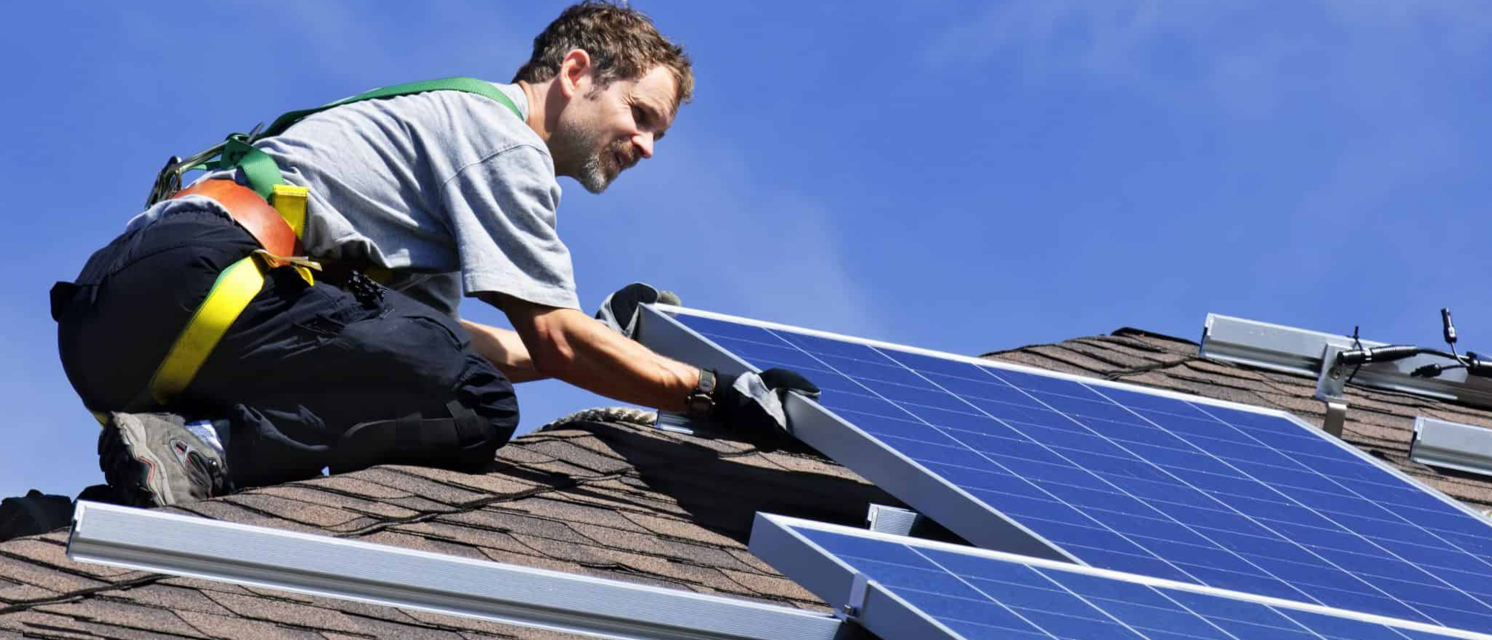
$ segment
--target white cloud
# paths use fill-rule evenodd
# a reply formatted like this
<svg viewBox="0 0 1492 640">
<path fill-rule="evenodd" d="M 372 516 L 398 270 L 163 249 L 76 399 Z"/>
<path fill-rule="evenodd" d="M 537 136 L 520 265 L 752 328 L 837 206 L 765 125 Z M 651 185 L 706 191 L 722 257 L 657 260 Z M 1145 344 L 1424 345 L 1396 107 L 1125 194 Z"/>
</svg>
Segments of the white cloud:
<svg viewBox="0 0 1492 640">
<path fill-rule="evenodd" d="M 1062 83 L 1072 71 L 1086 76 L 1089 82 L 1121 87 L 1161 104 L 1194 106 L 1201 97 L 1220 115 L 1256 119 L 1272 116 L 1281 104 L 1294 100 L 1336 99 L 1371 110 L 1381 101 L 1413 101 L 1424 73 L 1448 61 L 1465 64 L 1485 56 L 1492 41 L 1492 13 L 1475 1 L 1416 2 L 1321 0 L 1266 7 L 1249 3 L 1219 3 L 1173 0 L 1114 3 L 1073 0 L 1017 0 L 996 5 L 980 16 L 950 27 L 925 53 L 930 67 L 943 67 L 964 58 L 1021 69 L 1025 78 Z"/>
<path fill-rule="evenodd" d="M 927 61 L 937 67 L 966 58 L 999 64 L 1019 64 L 1029 77 L 1045 77 L 1055 70 L 1079 70 L 1119 83 L 1145 85 L 1156 82 L 1150 58 L 1160 36 L 1176 36 L 1187 40 L 1199 36 L 1222 17 L 1222 12 L 1194 3 L 1156 0 L 1128 3 L 1088 2 L 1080 0 L 1018 0 L 993 6 L 983 14 L 952 27 L 927 51 Z"/>
</svg>

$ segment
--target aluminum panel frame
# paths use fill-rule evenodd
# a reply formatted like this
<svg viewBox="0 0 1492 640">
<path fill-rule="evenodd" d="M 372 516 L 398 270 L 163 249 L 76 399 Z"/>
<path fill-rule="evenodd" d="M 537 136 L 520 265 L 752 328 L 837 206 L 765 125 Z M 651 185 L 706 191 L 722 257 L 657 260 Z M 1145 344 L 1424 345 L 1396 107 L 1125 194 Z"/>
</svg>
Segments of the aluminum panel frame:
<svg viewBox="0 0 1492 640">
<path fill-rule="evenodd" d="M 1085 565 L 1081 560 L 908 457 L 820 405 L 797 394 L 791 394 L 783 404 L 792 427 L 792 435 L 832 459 L 840 462 L 883 490 L 975 544 L 1020 554 Z M 662 355 L 731 376 L 757 369 L 720 346 L 668 316 L 666 312 L 687 310 L 659 305 L 643 305 L 636 339 Z"/>
<path fill-rule="evenodd" d="M 1029 366 L 960 355 L 792 326 L 667 305 L 644 305 L 643 326 L 650 317 L 659 343 L 674 352 L 659 352 L 698 366 L 715 368 L 717 363 L 729 363 L 729 368 L 717 369 L 736 373 L 754 368 L 718 345 L 667 316 L 670 312 L 741 323 L 764 328 L 782 330 L 965 362 L 986 367 L 1029 373 L 1077 382 L 1099 388 L 1134 389 L 1137 385 L 1052 371 Z M 1321 429 L 1291 412 L 1161 389 L 1141 387 L 1146 394 L 1191 402 L 1201 407 L 1216 406 L 1283 418 L 1315 436 L 1464 513 L 1485 520 L 1486 515 L 1342 439 L 1325 435 Z M 892 464 L 882 456 L 871 459 L 842 458 L 813 442 L 803 440 L 822 453 L 843 464 L 910 506 L 973 543 L 988 548 L 1089 566 L 1039 536 L 1031 534 L 1036 541 L 1050 545 L 1058 551 L 1058 557 L 1013 550 L 1000 546 L 988 546 L 979 537 L 978 530 L 967 531 L 956 526 L 972 519 L 960 518 L 949 521 L 925 508 L 916 499 L 930 495 L 958 495 L 977 500 L 953 486 L 957 494 L 942 494 L 934 487 L 918 486 L 915 494 L 906 497 L 873 477 L 891 473 L 878 465 Z M 876 446 L 884 447 L 870 435 L 809 400 L 793 393 L 786 404 L 789 416 L 803 433 L 832 447 L 841 446 L 841 440 L 849 440 L 847 447 L 852 453 L 867 446 L 858 439 L 868 439 Z M 835 421 L 855 432 L 853 436 L 828 432 Z M 793 410 L 809 405 L 825 416 L 817 416 L 810 410 L 800 415 Z M 912 461 L 906 460 L 913 467 L 897 467 L 901 470 L 924 468 Z M 1379 346 L 1383 344 L 1363 340 L 1363 346 Z M 686 356 L 695 354 L 703 360 L 695 361 Z M 801 416 L 806 422 L 798 425 Z"/>
<path fill-rule="evenodd" d="M 884 638 L 962 638 L 871 580 L 865 586 L 863 599 L 851 588 L 857 581 L 866 582 L 865 576 L 795 530 L 802 529 L 825 531 L 887 541 L 914 547 L 969 555 L 1050 570 L 1110 579 L 1159 588 L 1225 598 L 1288 610 L 1324 615 L 1471 640 L 1492 640 L 1492 635 L 1254 594 L 1171 580 L 1090 567 L 947 543 L 892 535 L 775 514 L 759 513 L 753 523 L 750 546 L 753 553 L 794 580 L 800 580 L 800 574 L 834 566 L 835 581 L 799 583 L 836 608 L 855 606 L 857 610 L 854 619 L 870 631 Z M 893 598 L 877 600 L 874 596 L 878 590 Z M 911 629 L 914 635 L 891 635 Z M 882 621 L 890 619 L 896 627 L 886 627 Z"/>
</svg>

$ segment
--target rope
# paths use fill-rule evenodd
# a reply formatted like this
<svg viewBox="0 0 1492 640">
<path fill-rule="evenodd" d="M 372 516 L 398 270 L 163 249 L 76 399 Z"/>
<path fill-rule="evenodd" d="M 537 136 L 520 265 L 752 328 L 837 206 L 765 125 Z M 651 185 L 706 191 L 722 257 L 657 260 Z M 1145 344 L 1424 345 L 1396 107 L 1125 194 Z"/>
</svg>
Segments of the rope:
<svg viewBox="0 0 1492 640">
<path fill-rule="evenodd" d="M 631 423 L 643 426 L 651 426 L 656 420 L 656 413 L 644 409 L 629 407 L 610 407 L 606 408 L 595 408 L 575 412 L 550 422 L 540 427 L 537 431 L 543 431 L 562 427 L 569 424 L 579 422 L 620 422 Z"/>
</svg>

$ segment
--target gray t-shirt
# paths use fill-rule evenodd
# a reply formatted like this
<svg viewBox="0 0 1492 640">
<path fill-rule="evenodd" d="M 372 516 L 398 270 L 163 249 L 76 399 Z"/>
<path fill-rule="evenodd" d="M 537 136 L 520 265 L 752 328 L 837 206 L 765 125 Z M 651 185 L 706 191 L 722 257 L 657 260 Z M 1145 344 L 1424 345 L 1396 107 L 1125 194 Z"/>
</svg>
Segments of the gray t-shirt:
<svg viewBox="0 0 1492 640">
<path fill-rule="evenodd" d="M 396 274 L 390 285 L 454 316 L 461 296 L 493 291 L 542 305 L 579 309 L 569 251 L 557 236 L 555 215 L 561 192 L 545 142 L 505 106 L 482 96 L 456 91 L 438 91 L 344 105 L 308 117 L 281 134 L 254 145 L 275 159 L 287 183 L 310 188 L 307 221 L 303 242 L 313 258 L 389 268 Z M 517 85 L 498 85 L 527 117 L 527 98 Z M 160 205 L 131 221 L 131 227 L 161 216 L 169 209 Z M 226 172 L 205 177 L 228 177 Z"/>
</svg>

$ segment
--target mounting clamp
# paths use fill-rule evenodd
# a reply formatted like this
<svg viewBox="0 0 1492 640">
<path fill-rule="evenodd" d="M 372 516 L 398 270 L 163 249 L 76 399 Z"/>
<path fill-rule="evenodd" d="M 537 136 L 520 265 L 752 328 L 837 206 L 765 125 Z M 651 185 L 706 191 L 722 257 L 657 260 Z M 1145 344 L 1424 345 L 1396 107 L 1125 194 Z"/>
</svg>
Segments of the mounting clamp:
<svg viewBox="0 0 1492 640">
<path fill-rule="evenodd" d="M 862 615 L 868 595 L 868 578 L 862 573 L 856 572 L 853 576 L 846 602 L 835 613 L 836 617 L 845 620 L 854 620 Z"/>
</svg>

